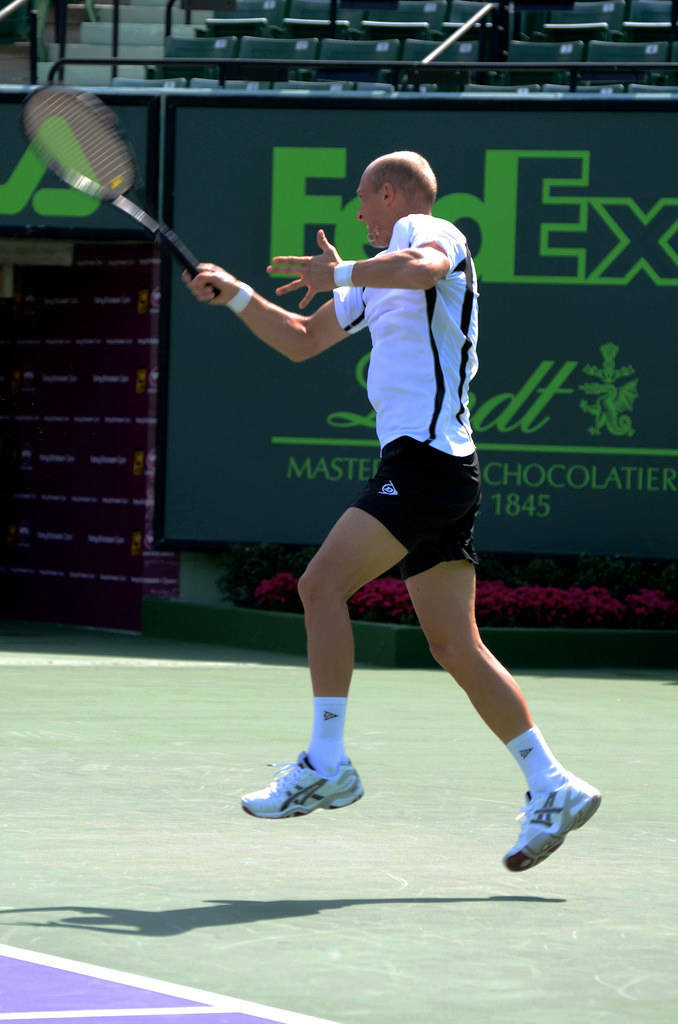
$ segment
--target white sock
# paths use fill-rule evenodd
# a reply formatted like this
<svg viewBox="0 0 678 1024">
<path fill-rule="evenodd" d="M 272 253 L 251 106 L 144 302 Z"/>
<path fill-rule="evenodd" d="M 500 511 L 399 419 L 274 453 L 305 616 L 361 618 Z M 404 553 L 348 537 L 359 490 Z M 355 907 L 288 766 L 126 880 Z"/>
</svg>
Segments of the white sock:
<svg viewBox="0 0 678 1024">
<path fill-rule="evenodd" d="M 529 791 L 533 794 L 551 788 L 554 782 L 560 777 L 565 777 L 567 772 L 554 756 L 543 737 L 538 727 L 534 727 L 516 737 L 506 745 L 526 777 Z"/>
<path fill-rule="evenodd" d="M 308 760 L 317 773 L 328 778 L 336 774 L 341 764 L 348 761 L 344 747 L 343 736 L 347 705 L 347 698 L 325 697 L 314 697 L 314 715 L 313 730 L 307 753 Z"/>
</svg>

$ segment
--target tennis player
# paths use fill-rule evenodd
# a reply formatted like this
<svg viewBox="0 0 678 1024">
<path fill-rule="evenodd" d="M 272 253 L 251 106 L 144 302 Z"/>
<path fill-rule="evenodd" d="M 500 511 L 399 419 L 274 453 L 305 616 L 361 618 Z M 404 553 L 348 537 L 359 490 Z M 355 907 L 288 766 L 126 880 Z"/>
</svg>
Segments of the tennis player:
<svg viewBox="0 0 678 1024">
<path fill-rule="evenodd" d="M 464 235 L 452 224 L 431 215 L 438 184 L 428 161 L 414 152 L 396 152 L 376 158 L 364 171 L 357 190 L 360 201 L 358 219 L 365 224 L 370 245 L 380 251 L 371 259 L 343 261 L 322 230 L 317 233 L 318 255 L 274 258 L 269 269 L 298 275 L 275 290 L 281 296 L 304 289 L 299 308 L 303 311 L 317 293 L 332 292 L 332 297 L 308 316 L 273 304 L 220 267 L 202 263 L 197 277 L 185 280 L 197 300 L 232 309 L 258 338 L 295 362 L 316 356 L 365 326 L 373 339 L 367 393 L 375 411 L 381 458 L 376 474 L 336 523 L 298 582 L 304 608 L 314 700 L 313 728 L 307 751 L 278 771 L 268 787 L 242 797 L 244 811 L 261 818 L 280 818 L 347 806 L 364 796 L 361 781 L 345 751 L 343 733 L 355 651 L 346 600 L 361 587 L 398 563 L 434 658 L 459 683 L 484 721 L 508 749 L 527 778 L 528 794 L 518 841 L 502 859 L 509 870 L 522 871 L 543 861 L 596 812 L 601 799 L 599 791 L 570 773 L 557 761 L 532 718 L 518 684 L 482 642 L 475 620 L 475 577 L 474 520 L 480 503 L 480 471 L 470 426 L 467 389 L 477 369 L 478 292 L 474 264 Z"/>
</svg>

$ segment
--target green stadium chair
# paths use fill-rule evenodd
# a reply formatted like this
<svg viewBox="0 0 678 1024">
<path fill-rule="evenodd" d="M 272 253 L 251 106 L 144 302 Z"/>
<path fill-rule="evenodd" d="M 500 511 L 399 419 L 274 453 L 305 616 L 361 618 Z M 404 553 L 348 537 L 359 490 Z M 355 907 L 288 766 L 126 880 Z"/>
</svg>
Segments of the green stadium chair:
<svg viewBox="0 0 678 1024">
<path fill-rule="evenodd" d="M 279 36 L 283 34 L 283 20 L 285 12 L 286 0 L 234 0 L 234 10 L 219 10 L 214 17 L 205 19 L 206 33 L 212 35 L 250 35 Z"/>
<path fill-rule="evenodd" d="M 239 57 L 249 59 L 286 60 L 312 60 L 316 59 L 319 42 L 318 38 L 273 38 L 244 36 L 240 38 Z"/>
<path fill-rule="evenodd" d="M 320 43 L 319 58 L 325 60 L 346 60 L 350 61 L 367 60 L 398 60 L 402 43 L 397 39 L 365 40 L 335 39 L 323 39 Z"/>
<path fill-rule="evenodd" d="M 165 56 L 172 58 L 190 58 L 194 59 L 224 58 L 235 57 L 237 50 L 238 40 L 236 36 L 228 37 L 181 38 L 173 35 L 165 38 Z M 207 63 L 203 66 L 197 66 L 186 65 L 185 69 L 179 68 L 179 73 L 197 77 L 218 78 L 218 69 L 216 65 Z M 158 77 L 168 77 L 177 71 L 176 67 L 165 65 L 158 68 Z"/>
<path fill-rule="evenodd" d="M 97 66 L 77 65 L 71 66 L 65 65 L 64 70 L 63 84 L 75 87 L 90 86 L 88 87 L 110 86 L 112 74 L 110 66 Z M 49 72 L 53 65 L 51 60 L 37 62 L 37 80 L 39 84 L 47 84 Z M 126 69 L 132 74 L 139 69 L 132 66 Z"/>
<path fill-rule="evenodd" d="M 671 29 L 672 11 L 672 0 L 630 0 L 627 19 L 623 23 L 625 37 L 631 41 L 650 41 L 659 40 L 668 41 Z"/>
<path fill-rule="evenodd" d="M 441 25 L 442 38 L 448 37 L 454 30 L 460 28 L 464 24 L 485 5 L 484 0 L 451 0 L 448 15 Z M 477 37 L 481 30 L 481 22 L 470 29 L 464 38 L 468 39 Z M 492 17 L 491 13 L 484 23 L 489 24 Z"/>
<path fill-rule="evenodd" d="M 625 89 L 624 84 L 619 82 L 600 85 L 593 85 L 589 84 L 585 85 L 577 84 L 575 90 L 576 93 L 607 95 L 625 93 Z M 553 95 L 564 96 L 573 94 L 559 85 L 551 83 L 545 83 L 542 87 L 543 92 Z"/>
<path fill-rule="evenodd" d="M 457 87 L 461 92 L 462 77 L 458 74 L 437 67 L 438 62 L 447 62 L 454 63 L 479 60 L 479 40 L 462 40 L 452 44 L 435 60 L 427 65 L 423 65 L 415 77 L 426 92 L 432 89 L 448 91 L 454 91 Z M 401 60 L 420 62 L 434 49 L 441 44 L 437 41 L 412 40 L 408 39 L 403 42 Z M 411 74 L 407 77 L 412 78 Z"/>
<path fill-rule="evenodd" d="M 588 44 L 586 60 L 590 62 L 621 62 L 625 63 L 666 62 L 669 58 L 669 42 L 663 42 L 613 42 L 593 40 Z M 640 80 L 656 84 L 662 84 L 666 74 L 660 71 L 651 71 L 642 75 Z M 611 80 L 622 80 L 628 77 L 635 78 L 632 72 L 611 72 Z M 600 73 L 596 73 L 596 78 L 601 78 Z"/>
<path fill-rule="evenodd" d="M 525 81 L 541 83 L 549 81 L 566 85 L 571 77 L 568 71 L 557 72 L 556 65 L 560 62 L 575 62 L 584 60 L 584 41 L 573 40 L 565 42 L 537 42 L 517 40 L 511 40 L 508 49 L 508 65 L 513 65 L 505 72 L 501 73 L 501 84 L 519 84 Z M 553 71 L 536 69 L 521 71 L 514 66 L 526 61 L 547 62 L 554 64 Z"/>
<path fill-rule="evenodd" d="M 480 93 L 497 93 L 513 95 L 533 94 L 541 92 L 541 87 L 539 83 L 530 83 L 518 85 L 506 85 L 486 84 L 469 82 L 464 85 L 463 92 Z"/>
<path fill-rule="evenodd" d="M 278 92 L 318 92 L 322 93 L 327 92 L 339 92 L 354 91 L 356 83 L 347 81 L 333 81 L 316 80 L 312 81 L 291 81 L 280 83 L 272 83 L 272 90 Z M 378 83 L 371 83 L 375 85 Z"/>
<path fill-rule="evenodd" d="M 290 0 L 287 14 L 282 23 L 285 34 L 294 37 L 305 36 L 321 38 L 333 35 L 333 29 L 331 18 L 331 0 Z M 359 25 L 359 19 L 362 15 L 361 11 L 344 10 L 338 9 L 334 31 L 335 37 L 346 37 L 352 27 Z"/>
<path fill-rule="evenodd" d="M 622 26 L 626 5 L 625 0 L 604 0 L 604 2 L 575 2 L 572 8 L 552 11 L 542 26 L 541 35 L 552 41 L 580 40 L 587 41 L 593 39 L 622 40 L 623 36 Z"/>
<path fill-rule="evenodd" d="M 446 62 L 469 61 L 479 61 L 479 42 L 475 40 L 461 41 L 452 44 L 429 66 L 433 66 L 437 61 Z M 440 41 L 436 41 L 412 39 L 407 39 L 402 42 L 401 60 L 420 61 L 440 45 Z"/>
<path fill-rule="evenodd" d="M 654 96 L 657 95 L 678 96 L 678 84 L 674 85 L 664 85 L 633 83 L 629 83 L 627 93 L 637 95 L 641 94 Z"/>
<path fill-rule="evenodd" d="M 361 29 L 367 38 L 441 38 L 443 21 L 447 10 L 447 0 L 400 0 L 396 9 L 367 9 L 361 22 Z"/>
<path fill-rule="evenodd" d="M 170 78 L 146 79 L 119 76 L 115 76 L 112 80 L 112 85 L 117 87 L 128 88 L 160 88 L 164 89 L 181 88 L 186 88 L 189 81 L 185 78 Z"/>
<path fill-rule="evenodd" d="M 213 91 L 230 91 L 247 92 L 267 90 L 271 89 L 271 83 L 266 81 L 244 80 L 227 80 L 222 84 L 212 79 L 194 78 L 190 80 L 189 87 L 199 89 L 209 89 Z"/>
<path fill-rule="evenodd" d="M 320 41 L 318 59 L 325 61 L 364 61 L 385 62 L 398 60 L 402 43 L 399 39 L 379 40 L 331 39 L 325 38 Z M 324 79 L 330 79 L 379 81 L 386 82 L 391 81 L 391 72 L 387 69 L 367 69 L 363 72 L 359 71 L 333 70 L 323 68 L 318 71 Z"/>
<path fill-rule="evenodd" d="M 381 94 L 391 94 L 395 92 L 395 88 L 392 84 L 383 82 L 369 82 L 359 81 L 355 83 L 355 91 L 363 93 L 368 93 L 372 95 Z"/>
</svg>

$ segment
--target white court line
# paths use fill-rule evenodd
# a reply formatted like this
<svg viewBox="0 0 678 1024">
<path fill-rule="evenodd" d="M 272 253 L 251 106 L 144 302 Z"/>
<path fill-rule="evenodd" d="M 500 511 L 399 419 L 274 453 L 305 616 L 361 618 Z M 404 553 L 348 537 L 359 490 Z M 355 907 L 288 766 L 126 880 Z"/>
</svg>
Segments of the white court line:
<svg viewBox="0 0 678 1024">
<path fill-rule="evenodd" d="M 0 943 L 0 956 L 70 972 L 123 985 L 145 989 L 154 993 L 205 1004 L 205 1007 L 189 1008 L 168 1007 L 163 1013 L 212 1012 L 238 1012 L 272 1019 L 282 1024 L 337 1024 L 337 1022 L 284 1010 L 179 984 L 152 979 L 139 975 L 6 945 Z M 0 1014 L 1 1020 L 42 1019 L 61 1019 L 72 1016 L 65 1011 L 52 1015 L 45 1013 Z M 153 1011 L 133 1011 L 147 1014 Z M 25 997 L 30 1000 L 30 992 Z M 117 1011 L 116 1016 L 121 1015 L 121 1011 Z M 95 1012 L 86 1016 L 95 1016 Z"/>
<path fill-rule="evenodd" d="M 223 1007 L 214 1006 L 198 1007 L 168 1007 L 109 1009 L 44 1011 L 9 1013 L 0 1013 L 0 1020 L 14 1021 L 29 1020 L 57 1020 L 79 1018 L 117 1018 L 145 1016 L 200 1015 L 224 1013 Z"/>
<path fill-rule="evenodd" d="M 103 667 L 158 668 L 175 668 L 184 669 L 188 667 L 196 669 L 208 668 L 227 669 L 259 668 L 281 671 L 298 671 L 298 666 L 250 662 L 191 660 L 113 656 L 62 655 L 46 654 L 39 655 L 29 654 L 7 654 L 0 652 L 0 667 L 58 667 L 81 668 Z"/>
<path fill-rule="evenodd" d="M 200 1007 L 172 1007 L 108 1009 L 45 1011 L 9 1013 L 0 1013 L 0 1020 L 14 1021 L 29 1020 L 57 1020 L 79 1018 L 111 1017 L 116 1018 L 145 1016 L 194 1015 L 217 1014 L 224 1012 L 223 1008 L 214 1006 Z"/>
</svg>

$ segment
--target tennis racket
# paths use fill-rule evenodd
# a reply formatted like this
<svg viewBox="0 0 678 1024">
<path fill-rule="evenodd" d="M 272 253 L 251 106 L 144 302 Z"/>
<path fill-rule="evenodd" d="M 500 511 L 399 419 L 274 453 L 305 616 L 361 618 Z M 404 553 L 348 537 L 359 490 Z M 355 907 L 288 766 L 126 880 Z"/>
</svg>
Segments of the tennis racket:
<svg viewBox="0 0 678 1024">
<path fill-rule="evenodd" d="M 92 93 L 61 87 L 47 86 L 34 90 L 23 102 L 22 119 L 25 133 L 39 155 L 56 175 L 75 189 L 111 204 L 132 218 L 157 240 L 195 277 L 198 273 L 198 261 L 174 231 L 153 217 L 125 195 L 137 181 L 135 160 L 130 146 L 123 134 L 115 113 Z"/>
</svg>

